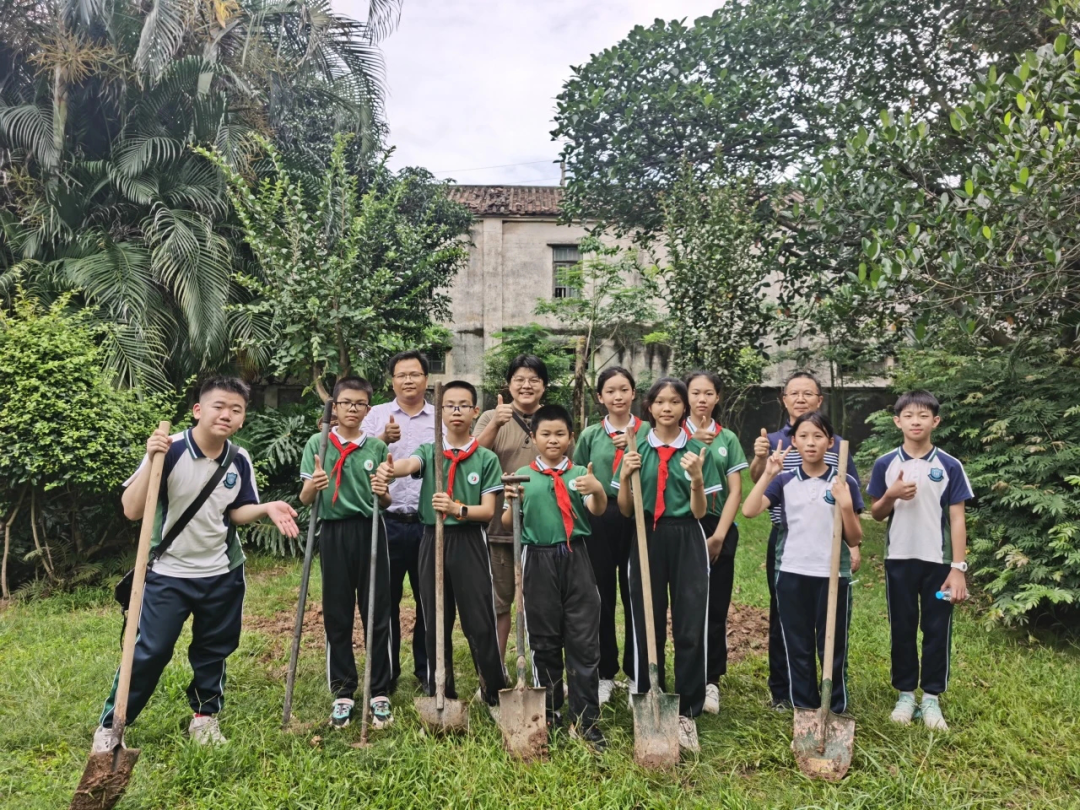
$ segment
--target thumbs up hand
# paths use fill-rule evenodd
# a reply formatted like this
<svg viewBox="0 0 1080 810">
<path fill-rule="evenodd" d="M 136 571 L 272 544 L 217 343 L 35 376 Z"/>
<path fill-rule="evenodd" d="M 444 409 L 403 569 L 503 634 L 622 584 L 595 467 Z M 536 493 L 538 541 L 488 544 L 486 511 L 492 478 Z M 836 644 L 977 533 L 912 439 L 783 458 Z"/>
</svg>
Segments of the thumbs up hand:
<svg viewBox="0 0 1080 810">
<path fill-rule="evenodd" d="M 315 465 L 311 478 L 312 483 L 316 491 L 321 491 L 327 489 L 329 485 L 329 476 L 323 468 L 319 455 L 315 455 L 314 459 Z"/>
<path fill-rule="evenodd" d="M 695 432 L 692 438 L 708 446 L 711 446 L 717 435 L 717 433 L 705 427 L 700 427 Z M 712 423 L 710 418 L 706 417 L 703 421 L 703 423 L 711 425 Z"/>
<path fill-rule="evenodd" d="M 761 428 L 760 436 L 755 438 L 753 450 L 756 457 L 764 459 L 769 456 L 771 450 L 768 439 L 768 433 L 765 428 Z"/>
<path fill-rule="evenodd" d="M 400 440 L 401 436 L 401 428 L 395 421 L 394 416 L 391 414 L 383 433 L 383 441 L 387 444 L 391 444 Z"/>
<path fill-rule="evenodd" d="M 388 485 L 394 477 L 394 464 L 392 454 L 388 454 L 386 460 L 379 465 L 374 476 L 381 481 L 383 485 Z"/>
<path fill-rule="evenodd" d="M 901 469 L 896 480 L 887 488 L 886 495 L 895 499 L 909 501 L 915 497 L 917 490 L 917 484 L 913 481 L 906 481 L 904 478 L 904 470 Z"/>
<path fill-rule="evenodd" d="M 680 459 L 680 464 L 684 471 L 690 475 L 691 486 L 696 487 L 703 484 L 703 467 L 708 448 L 703 446 L 698 454 L 690 452 L 684 453 Z"/>
<path fill-rule="evenodd" d="M 583 495 L 597 495 L 604 491 L 603 486 L 595 476 L 593 469 L 593 463 L 589 461 L 586 474 L 578 477 L 576 481 L 577 490 Z"/>
<path fill-rule="evenodd" d="M 495 409 L 493 418 L 496 424 L 501 427 L 509 422 L 513 417 L 513 408 L 512 404 L 505 404 L 501 393 L 497 398 L 497 405 Z"/>
</svg>

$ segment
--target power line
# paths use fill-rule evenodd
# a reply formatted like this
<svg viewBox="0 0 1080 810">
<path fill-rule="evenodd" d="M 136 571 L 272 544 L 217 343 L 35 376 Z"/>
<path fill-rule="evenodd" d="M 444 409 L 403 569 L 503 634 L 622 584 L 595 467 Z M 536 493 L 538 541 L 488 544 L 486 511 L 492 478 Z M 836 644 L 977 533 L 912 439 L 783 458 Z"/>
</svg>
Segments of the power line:
<svg viewBox="0 0 1080 810">
<path fill-rule="evenodd" d="M 528 165 L 534 165 L 543 163 L 554 164 L 557 162 L 553 160 L 538 160 L 536 161 L 526 162 L 488 166 L 436 171 L 431 173 L 435 175 L 448 173 L 477 171 L 481 170 L 499 168 L 505 168 Z"/>
</svg>

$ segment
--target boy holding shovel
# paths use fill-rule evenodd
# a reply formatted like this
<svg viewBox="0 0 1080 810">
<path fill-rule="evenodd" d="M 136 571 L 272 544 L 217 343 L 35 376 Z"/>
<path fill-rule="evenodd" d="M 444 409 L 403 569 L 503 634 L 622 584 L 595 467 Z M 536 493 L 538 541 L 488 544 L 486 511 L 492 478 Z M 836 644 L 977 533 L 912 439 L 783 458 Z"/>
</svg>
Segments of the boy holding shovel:
<svg viewBox="0 0 1080 810">
<path fill-rule="evenodd" d="M 390 570 L 385 531 L 379 530 L 375 582 L 368 582 L 372 534 L 372 518 L 375 496 L 384 509 L 390 502 L 385 483 L 374 481 L 376 467 L 387 459 L 387 446 L 377 438 L 363 433 L 360 426 L 369 409 L 373 390 L 369 382 L 358 377 L 347 377 L 337 381 L 333 393 L 336 426 L 331 429 L 326 460 L 317 456 L 322 435 L 316 432 L 307 443 L 301 464 L 301 502 L 308 506 L 321 497 L 319 510 L 323 616 L 326 639 L 328 684 L 334 699 L 329 725 L 339 729 L 350 725 L 359 678 L 353 651 L 354 619 L 358 602 L 365 635 L 365 655 L 371 656 L 371 716 L 374 729 L 387 728 L 393 721 L 389 697 L 392 673 L 390 649 Z M 369 589 L 375 587 L 374 616 L 368 616 Z"/>
<path fill-rule="evenodd" d="M 450 639 L 456 611 L 460 611 L 463 633 L 468 641 L 480 682 L 480 695 L 494 718 L 497 711 L 498 691 L 506 687 L 506 673 L 499 650 L 490 557 L 483 527 L 494 518 L 496 495 L 503 491 L 502 472 L 497 455 L 478 444 L 470 431 L 478 412 L 475 387 L 464 381 L 450 381 L 443 386 L 442 415 L 445 431 L 442 447 L 436 450 L 434 443 L 423 444 L 406 460 L 394 460 L 391 454 L 378 468 L 378 477 L 387 484 L 393 479 L 410 475 L 422 481 L 418 510 L 425 531 L 420 548 L 420 601 L 425 620 L 428 664 L 427 695 L 434 695 L 436 666 L 435 545 L 436 511 L 444 515 L 445 547 L 445 638 Z M 446 679 L 445 696 L 456 700 L 451 644 L 444 649 Z M 434 467 L 437 458 L 444 468 L 446 491 L 436 493 Z"/>
<path fill-rule="evenodd" d="M 528 477 L 529 482 L 505 487 L 506 499 L 522 498 L 522 582 L 524 609 L 536 685 L 547 689 L 548 724 L 557 725 L 563 700 L 563 653 L 564 647 L 572 724 L 570 732 L 602 751 L 607 744 L 597 724 L 599 713 L 599 624 L 601 605 L 595 577 L 584 540 L 592 532 L 588 514 L 602 516 L 607 508 L 607 492 L 589 468 L 572 465 L 566 454 L 572 438 L 572 420 L 565 408 L 549 404 L 538 409 L 531 420 L 531 434 L 540 454 L 515 474 Z M 508 502 L 501 518 L 504 529 L 512 527 L 512 511 Z"/>
</svg>

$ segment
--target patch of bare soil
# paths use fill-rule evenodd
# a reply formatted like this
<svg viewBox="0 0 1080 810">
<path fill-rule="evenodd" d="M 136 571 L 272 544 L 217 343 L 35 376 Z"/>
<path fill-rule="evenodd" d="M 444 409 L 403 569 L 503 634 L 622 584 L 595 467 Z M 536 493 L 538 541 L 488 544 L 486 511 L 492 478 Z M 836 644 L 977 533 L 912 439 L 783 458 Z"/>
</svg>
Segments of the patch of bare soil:
<svg viewBox="0 0 1080 810">
<path fill-rule="evenodd" d="M 758 655 L 767 651 L 769 623 L 767 610 L 751 606 L 732 603 L 729 607 L 727 622 L 728 664 L 736 664 L 749 655 Z M 670 635 L 671 619 L 669 610 L 668 621 L 668 630 Z"/>
</svg>

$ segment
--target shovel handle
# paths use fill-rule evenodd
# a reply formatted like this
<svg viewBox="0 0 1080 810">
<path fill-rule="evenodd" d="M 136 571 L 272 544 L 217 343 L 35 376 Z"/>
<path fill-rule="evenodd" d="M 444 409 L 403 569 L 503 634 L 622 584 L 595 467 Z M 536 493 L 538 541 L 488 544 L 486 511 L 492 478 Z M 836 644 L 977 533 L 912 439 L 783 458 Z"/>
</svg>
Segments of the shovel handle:
<svg viewBox="0 0 1080 810">
<path fill-rule="evenodd" d="M 365 650 L 362 717 L 361 726 L 361 745 L 366 747 L 368 740 L 369 719 L 371 713 L 372 639 L 375 623 L 375 590 L 380 519 L 379 497 L 373 493 L 373 502 L 370 559 L 368 585 L 368 623 L 365 629 Z"/>
<path fill-rule="evenodd" d="M 440 512 L 436 512 L 434 533 L 435 573 L 436 664 L 435 673 L 435 686 L 436 708 L 440 712 L 444 709 L 445 699 L 445 669 L 444 654 L 445 638 L 444 615 L 444 515 Z M 443 445 L 443 387 L 441 381 L 435 384 L 434 400 L 435 420 L 435 441 L 433 449 L 434 492 L 443 492 L 444 481 L 442 453 Z"/>
<path fill-rule="evenodd" d="M 291 719 L 292 705 L 305 610 L 314 550 L 316 532 L 321 500 L 321 493 L 316 493 L 315 499 L 310 507 L 308 528 L 296 618 L 288 667 L 282 726 L 287 726 Z M 325 403 L 321 426 L 320 449 L 320 459 L 325 460 L 329 434 L 333 415 L 334 400 L 330 399 Z"/>
<path fill-rule="evenodd" d="M 632 473 L 632 489 L 635 517 L 640 578 L 642 587 L 644 616 L 650 685 L 650 690 L 659 693 L 657 642 L 651 586 L 651 574 L 649 562 L 645 517 L 640 476 L 639 470 Z M 627 431 L 627 449 L 631 452 L 637 452 L 636 432 L 631 426 Z"/>
<path fill-rule="evenodd" d="M 827 719 L 831 704 L 832 678 L 834 657 L 835 635 L 842 539 L 843 535 L 843 514 L 838 503 L 834 508 L 830 571 L 825 638 L 822 668 L 821 713 L 823 729 L 820 736 L 819 751 L 824 751 L 828 726 Z M 847 466 L 849 451 L 849 443 L 845 440 L 840 442 L 837 476 L 847 485 Z"/>
<path fill-rule="evenodd" d="M 141 613 L 146 574 L 156 517 L 165 457 L 166 453 L 157 453 L 150 460 L 150 474 L 139 536 L 122 651 L 122 656 L 113 713 L 113 739 L 118 743 L 123 739 L 133 662 Z M 157 429 L 168 435 L 171 426 L 169 421 L 161 421 Z"/>
<path fill-rule="evenodd" d="M 513 511 L 514 556 L 515 576 L 515 605 L 516 615 L 515 619 L 516 637 L 517 669 L 518 684 L 523 685 L 525 676 L 525 660 L 524 619 L 522 569 L 522 507 L 520 493 L 518 498 L 513 499 L 512 507 Z M 507 474 L 502 476 L 502 484 L 517 485 L 527 482 L 531 479 L 526 476 Z"/>
</svg>

